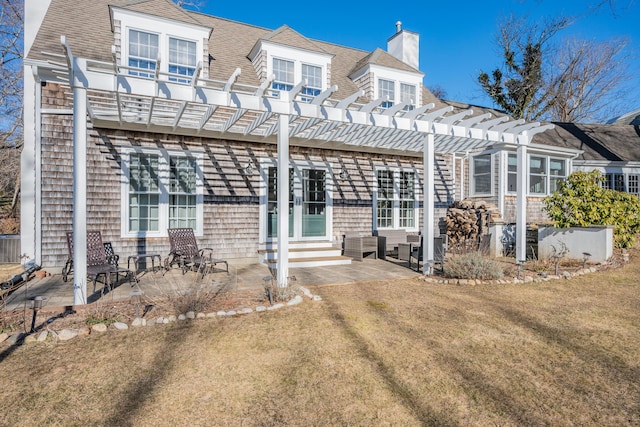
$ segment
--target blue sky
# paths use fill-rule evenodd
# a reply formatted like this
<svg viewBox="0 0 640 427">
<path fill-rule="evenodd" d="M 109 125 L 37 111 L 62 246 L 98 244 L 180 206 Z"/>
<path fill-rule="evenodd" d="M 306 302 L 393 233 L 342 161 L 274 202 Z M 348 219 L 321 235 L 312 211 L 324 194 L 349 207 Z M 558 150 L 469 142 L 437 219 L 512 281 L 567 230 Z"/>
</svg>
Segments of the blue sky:
<svg viewBox="0 0 640 427">
<path fill-rule="evenodd" d="M 630 85 L 629 100 L 621 100 L 622 111 L 640 108 L 640 0 L 620 0 L 614 12 L 607 6 L 593 11 L 584 5 L 598 0 L 507 0 L 482 2 L 475 0 L 455 1 L 352 2 L 341 0 L 325 0 L 315 3 L 277 3 L 245 1 L 222 2 L 214 0 L 206 0 L 201 12 L 270 29 L 286 24 L 306 37 L 370 51 L 378 47 L 385 49 L 387 40 L 395 31 L 395 21 L 402 21 L 404 29 L 420 33 L 420 70 L 425 73 L 424 83 L 428 86 L 438 85 L 444 88 L 449 99 L 484 106 L 492 106 L 491 100 L 484 96 L 476 82 L 476 77 L 481 70 L 489 72 L 501 64 L 501 56 L 496 46 L 495 39 L 498 23 L 507 15 L 527 16 L 532 20 L 561 14 L 579 17 L 573 26 L 561 32 L 559 36 L 603 40 L 619 37 L 629 38 L 629 50 L 635 57 L 631 71 L 634 77 Z"/>
</svg>

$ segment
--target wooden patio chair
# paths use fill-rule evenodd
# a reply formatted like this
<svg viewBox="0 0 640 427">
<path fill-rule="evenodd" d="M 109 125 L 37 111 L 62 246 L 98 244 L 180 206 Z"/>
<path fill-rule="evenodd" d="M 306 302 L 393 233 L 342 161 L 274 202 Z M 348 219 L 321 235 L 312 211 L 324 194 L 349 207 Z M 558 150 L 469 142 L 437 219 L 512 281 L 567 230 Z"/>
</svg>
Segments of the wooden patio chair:
<svg viewBox="0 0 640 427">
<path fill-rule="evenodd" d="M 213 258 L 214 249 L 210 248 L 199 249 L 195 235 L 192 228 L 170 228 L 167 230 L 170 243 L 170 252 L 168 257 L 165 261 L 165 267 L 167 270 L 174 265 L 179 265 L 184 274 L 189 270 L 196 271 L 204 277 L 216 264 L 224 264 L 227 275 L 229 272 L 227 260 Z"/>
<path fill-rule="evenodd" d="M 118 264 L 119 256 L 114 253 L 112 246 L 110 242 L 103 243 L 100 231 L 91 231 L 87 233 L 87 276 L 93 280 L 93 292 L 95 292 L 97 282 L 102 276 L 104 283 L 102 294 L 107 287 L 110 292 L 113 288 L 112 275 L 115 274 L 117 279 L 121 275 L 128 279 L 133 287 L 135 276 L 131 270 L 119 267 Z M 67 232 L 67 244 L 69 252 L 69 257 L 63 270 L 63 280 L 67 280 L 68 275 L 73 268 L 73 232 Z"/>
</svg>

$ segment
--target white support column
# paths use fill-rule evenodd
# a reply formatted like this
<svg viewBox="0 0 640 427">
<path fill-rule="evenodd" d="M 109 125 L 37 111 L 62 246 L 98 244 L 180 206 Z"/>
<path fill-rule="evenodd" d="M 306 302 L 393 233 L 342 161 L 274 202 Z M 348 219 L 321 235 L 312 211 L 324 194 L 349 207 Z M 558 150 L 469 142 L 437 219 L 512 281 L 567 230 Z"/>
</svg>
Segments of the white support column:
<svg viewBox="0 0 640 427">
<path fill-rule="evenodd" d="M 434 213 L 435 193 L 434 179 L 435 173 L 434 134 L 430 133 L 424 138 L 423 157 L 423 224 L 422 228 L 423 240 L 423 274 L 431 274 L 432 267 L 429 261 L 434 261 L 434 221 L 435 217 Z"/>
<path fill-rule="evenodd" d="M 86 150 L 87 128 L 87 92 L 84 87 L 74 84 L 73 93 L 74 102 L 73 107 L 73 236 L 74 242 L 73 265 L 74 272 L 73 277 L 74 305 L 87 304 L 86 287 L 87 231 L 86 223 L 87 209 L 87 193 L 86 186 L 87 172 L 86 167 L 87 163 Z"/>
<path fill-rule="evenodd" d="M 36 195 L 37 178 L 36 173 L 37 166 L 36 162 L 38 145 L 37 138 L 36 112 L 40 107 L 37 103 L 37 96 L 39 89 L 37 82 L 30 66 L 23 66 L 24 75 L 23 122 L 23 130 L 24 134 L 23 147 L 21 154 L 21 173 L 20 190 L 21 252 L 29 258 L 23 261 L 35 260 L 38 264 L 39 250 L 36 246 L 36 216 L 37 212 Z"/>
<path fill-rule="evenodd" d="M 527 200 L 527 180 L 528 174 L 527 153 L 528 137 L 522 135 L 517 138 L 518 145 L 517 152 L 517 200 L 516 223 L 516 261 L 526 260 L 526 222 Z"/>
<path fill-rule="evenodd" d="M 278 117 L 278 130 L 277 143 L 278 155 L 277 178 L 277 200 L 278 222 L 278 236 L 277 251 L 278 255 L 277 266 L 277 279 L 278 287 L 288 287 L 288 274 L 289 220 L 289 196 L 290 192 L 289 171 L 289 115 L 281 113 Z"/>
</svg>

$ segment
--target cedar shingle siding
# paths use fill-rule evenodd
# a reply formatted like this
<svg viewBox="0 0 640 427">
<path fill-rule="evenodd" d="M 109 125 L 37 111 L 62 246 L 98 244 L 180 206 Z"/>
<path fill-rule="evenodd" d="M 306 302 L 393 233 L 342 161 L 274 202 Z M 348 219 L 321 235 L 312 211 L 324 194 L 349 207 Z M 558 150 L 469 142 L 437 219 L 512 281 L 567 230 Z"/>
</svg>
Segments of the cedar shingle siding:
<svg viewBox="0 0 640 427">
<path fill-rule="evenodd" d="M 204 236 L 198 239 L 203 247 L 215 247 L 223 258 L 257 258 L 259 238 L 260 174 L 256 172 L 246 177 L 242 171 L 247 162 L 255 163 L 263 159 L 277 159 L 277 147 L 273 144 L 92 128 L 88 129 L 87 152 L 87 230 L 101 230 L 104 241 L 111 241 L 117 252 L 124 256 L 140 252 L 167 254 L 168 238 L 121 238 L 121 184 L 122 180 L 121 155 L 124 148 L 134 146 L 180 150 L 203 153 L 204 191 Z M 42 238 L 43 266 L 62 266 L 67 256 L 64 234 L 72 229 L 72 115 L 45 114 L 42 121 L 42 206 L 43 228 Z M 291 146 L 290 159 L 329 163 L 334 169 L 343 164 L 351 177 L 343 182 L 335 179 L 333 195 L 333 234 L 337 240 L 346 230 L 371 233 L 373 218 L 373 204 L 374 169 L 381 166 L 421 168 L 421 160 L 414 157 L 395 156 Z M 444 215 L 445 208 L 453 199 L 450 163 L 446 158 L 438 158 L 436 166 L 436 216 Z M 69 87 L 49 83 L 43 89 L 43 108 L 70 108 Z M 417 188 L 418 198 L 422 201 L 422 177 Z"/>
</svg>

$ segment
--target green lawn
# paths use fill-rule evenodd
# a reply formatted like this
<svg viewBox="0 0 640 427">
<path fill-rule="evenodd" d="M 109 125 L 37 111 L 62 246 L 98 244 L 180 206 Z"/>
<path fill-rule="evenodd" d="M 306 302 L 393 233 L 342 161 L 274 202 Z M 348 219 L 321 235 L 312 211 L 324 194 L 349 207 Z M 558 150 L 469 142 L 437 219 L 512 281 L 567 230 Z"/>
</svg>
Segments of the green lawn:
<svg viewBox="0 0 640 427">
<path fill-rule="evenodd" d="M 634 259 L 623 268 L 539 284 L 463 286 L 426 284 L 420 280 L 376 282 L 311 289 L 324 299 L 266 313 L 193 321 L 78 338 L 64 343 L 30 344 L 14 348 L 0 346 L 1 425 L 207 426 L 212 425 L 247 426 L 410 425 L 640 425 L 640 282 L 640 260 Z"/>
</svg>

